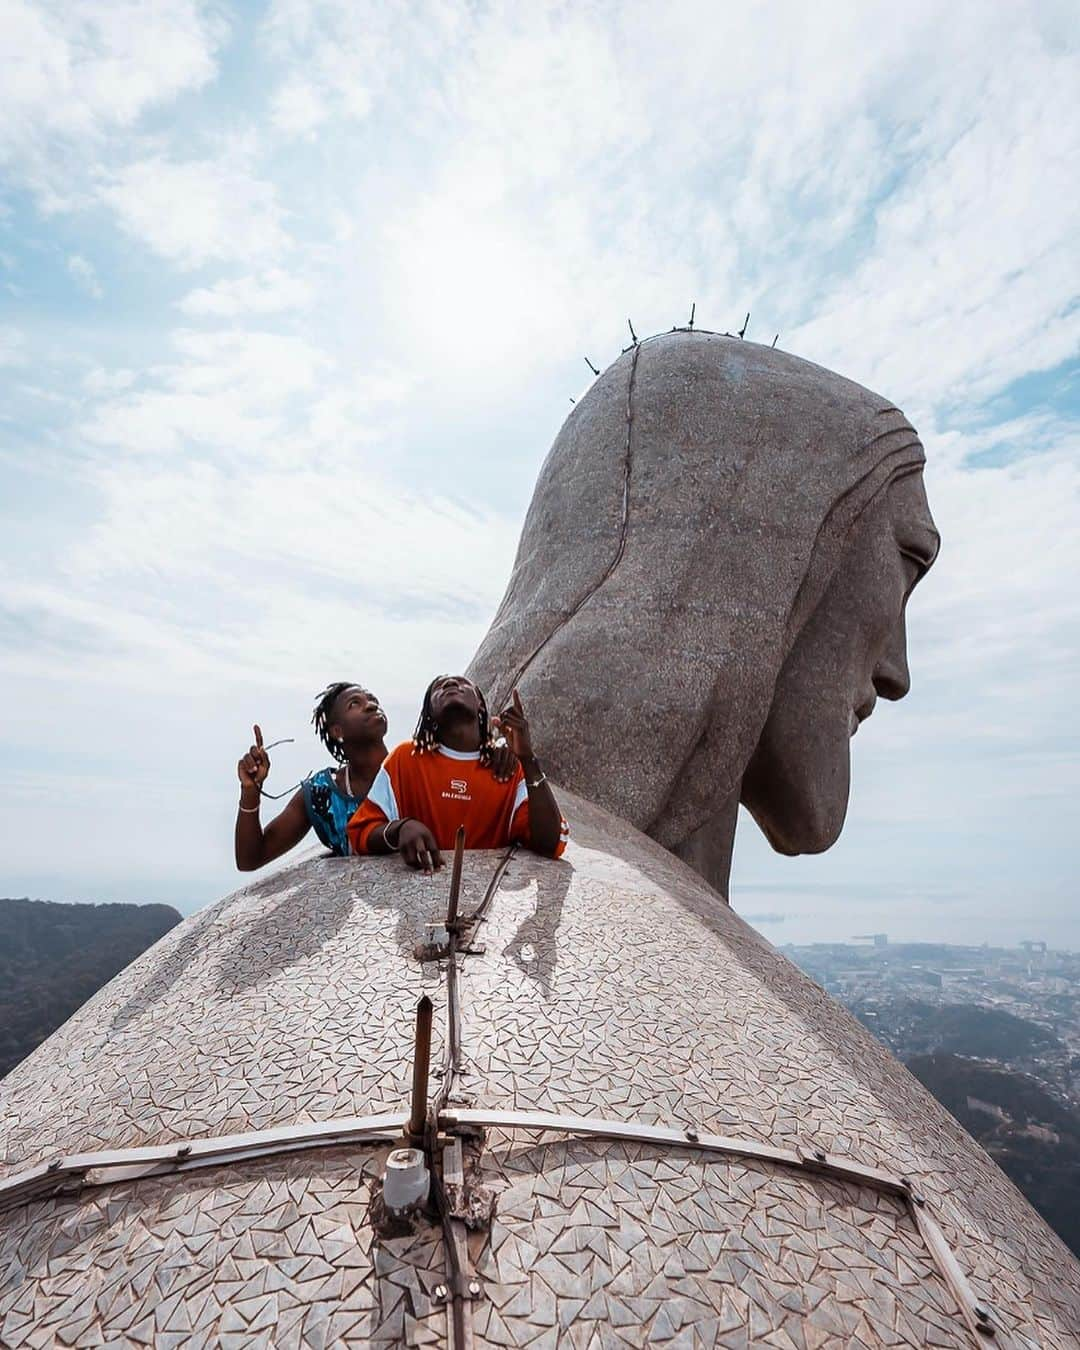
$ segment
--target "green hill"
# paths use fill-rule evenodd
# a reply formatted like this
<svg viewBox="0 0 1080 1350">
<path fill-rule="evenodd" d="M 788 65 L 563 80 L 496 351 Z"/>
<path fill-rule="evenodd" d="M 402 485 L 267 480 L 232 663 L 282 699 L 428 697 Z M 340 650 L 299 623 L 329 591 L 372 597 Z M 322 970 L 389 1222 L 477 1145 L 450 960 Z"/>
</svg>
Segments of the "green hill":
<svg viewBox="0 0 1080 1350">
<path fill-rule="evenodd" d="M 1003 1010 L 967 1004 L 948 1004 L 935 1007 L 912 1002 L 909 1006 L 912 1023 L 909 1033 L 910 1041 L 920 1038 L 927 1042 L 922 1052 L 935 1050 L 981 1058 L 1004 1060 L 1029 1056 L 1061 1046 L 1056 1036 L 1037 1024 Z"/>
<path fill-rule="evenodd" d="M 1080 1254 L 1080 1114 L 1061 1104 L 1028 1075 L 942 1053 L 909 1058 L 906 1065 L 990 1154 L 1071 1249 Z"/>
<path fill-rule="evenodd" d="M 180 914 L 170 906 L 159 904 L 65 904 L 0 897 L 0 1076 L 5 1075 L 109 980 L 180 921 Z"/>
</svg>

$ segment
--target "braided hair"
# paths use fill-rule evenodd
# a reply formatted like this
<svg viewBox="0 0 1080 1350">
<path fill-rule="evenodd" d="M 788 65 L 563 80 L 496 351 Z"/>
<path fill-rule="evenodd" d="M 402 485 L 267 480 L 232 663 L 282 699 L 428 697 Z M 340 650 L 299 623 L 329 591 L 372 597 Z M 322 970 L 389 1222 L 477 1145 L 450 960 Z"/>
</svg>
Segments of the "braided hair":
<svg viewBox="0 0 1080 1350">
<path fill-rule="evenodd" d="M 413 754 L 422 754 L 434 751 L 438 744 L 438 724 L 430 706 L 434 687 L 447 676 L 441 675 L 434 678 L 426 690 L 420 715 L 413 734 Z M 490 764 L 495 747 L 495 736 L 492 730 L 485 698 L 482 691 L 474 684 L 477 693 L 480 742 L 479 762 L 485 766 Z"/>
<path fill-rule="evenodd" d="M 332 736 L 329 730 L 329 724 L 336 701 L 344 691 L 355 686 L 355 682 L 336 682 L 331 684 L 318 696 L 311 719 L 317 734 L 337 762 L 344 763 L 347 757 L 344 745 L 340 740 Z"/>
</svg>

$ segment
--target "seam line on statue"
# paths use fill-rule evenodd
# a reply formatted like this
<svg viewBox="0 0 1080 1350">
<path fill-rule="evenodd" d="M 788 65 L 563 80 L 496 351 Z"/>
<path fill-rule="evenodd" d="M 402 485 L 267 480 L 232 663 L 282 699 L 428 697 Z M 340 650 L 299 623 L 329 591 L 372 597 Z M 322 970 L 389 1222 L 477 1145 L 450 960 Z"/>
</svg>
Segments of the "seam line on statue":
<svg viewBox="0 0 1080 1350">
<path fill-rule="evenodd" d="M 641 345 L 640 341 L 634 347 L 627 385 L 625 435 L 623 459 L 623 493 L 621 519 L 618 540 L 614 555 L 598 580 L 590 586 L 565 616 L 556 623 L 519 667 L 510 685 L 511 690 L 516 687 L 527 670 L 556 634 L 572 620 L 611 577 L 621 561 L 625 551 L 629 523 L 630 491 L 632 467 L 632 427 L 633 415 L 632 402 Z"/>
</svg>

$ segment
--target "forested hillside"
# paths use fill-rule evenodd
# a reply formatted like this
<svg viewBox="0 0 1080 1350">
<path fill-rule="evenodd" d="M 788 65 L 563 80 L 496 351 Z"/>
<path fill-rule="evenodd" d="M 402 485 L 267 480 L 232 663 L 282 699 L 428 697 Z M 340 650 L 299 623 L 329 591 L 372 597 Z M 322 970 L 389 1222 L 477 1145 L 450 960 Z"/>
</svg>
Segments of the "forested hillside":
<svg viewBox="0 0 1080 1350">
<path fill-rule="evenodd" d="M 181 920 L 174 908 L 160 904 L 65 904 L 0 897 L 0 1076 L 8 1072 L 110 979 Z"/>
<path fill-rule="evenodd" d="M 945 1052 L 909 1058 L 907 1066 L 993 1157 L 1073 1251 L 1080 1254 L 1080 1114 L 1057 1101 L 1030 1076 Z"/>
</svg>

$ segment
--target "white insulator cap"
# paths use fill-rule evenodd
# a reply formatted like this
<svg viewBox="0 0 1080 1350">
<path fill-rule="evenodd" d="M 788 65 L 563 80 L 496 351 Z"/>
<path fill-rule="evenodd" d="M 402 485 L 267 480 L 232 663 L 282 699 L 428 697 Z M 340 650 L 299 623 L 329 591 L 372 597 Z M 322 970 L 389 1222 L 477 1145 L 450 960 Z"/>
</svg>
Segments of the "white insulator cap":
<svg viewBox="0 0 1080 1350">
<path fill-rule="evenodd" d="M 383 1203 L 388 1211 L 399 1213 L 423 1203 L 429 1191 L 430 1179 L 423 1151 L 415 1148 L 398 1148 L 388 1155 L 383 1185 Z"/>
</svg>

